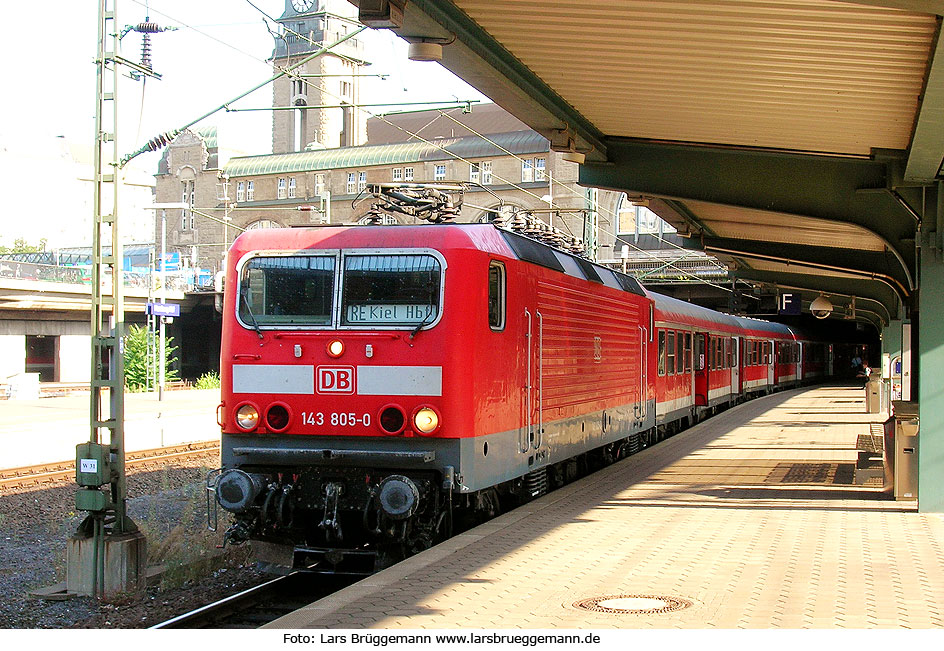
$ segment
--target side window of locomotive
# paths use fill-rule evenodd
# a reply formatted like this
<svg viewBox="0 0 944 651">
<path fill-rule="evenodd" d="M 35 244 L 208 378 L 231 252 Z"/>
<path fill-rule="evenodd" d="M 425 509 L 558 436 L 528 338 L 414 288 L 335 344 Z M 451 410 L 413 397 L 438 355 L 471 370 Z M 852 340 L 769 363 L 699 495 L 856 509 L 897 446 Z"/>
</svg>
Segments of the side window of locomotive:
<svg viewBox="0 0 944 651">
<path fill-rule="evenodd" d="M 499 331 L 504 329 L 505 325 L 506 303 L 506 292 L 505 269 L 504 265 L 500 262 L 492 261 L 489 266 L 488 275 L 488 317 L 489 325 L 492 330 Z"/>
<path fill-rule="evenodd" d="M 658 376 L 665 376 L 666 346 L 666 334 L 664 330 L 660 330 L 658 334 Z"/>
<path fill-rule="evenodd" d="M 248 262 L 244 270 L 240 288 L 238 314 L 243 324 L 252 327 L 259 325 L 302 325 L 331 326 L 333 309 L 336 259 L 332 256 L 308 256 L 255 257 Z"/>
<path fill-rule="evenodd" d="M 692 333 L 686 332 L 684 335 L 684 352 L 685 356 L 684 363 L 684 368 L 685 372 L 690 372 L 692 369 Z"/>
<path fill-rule="evenodd" d="M 389 255 L 348 255 L 344 257 L 341 324 L 347 326 L 422 326 L 434 322 L 438 316 L 442 273 L 440 263 L 434 256 L 421 254 L 393 254 Z"/>
</svg>

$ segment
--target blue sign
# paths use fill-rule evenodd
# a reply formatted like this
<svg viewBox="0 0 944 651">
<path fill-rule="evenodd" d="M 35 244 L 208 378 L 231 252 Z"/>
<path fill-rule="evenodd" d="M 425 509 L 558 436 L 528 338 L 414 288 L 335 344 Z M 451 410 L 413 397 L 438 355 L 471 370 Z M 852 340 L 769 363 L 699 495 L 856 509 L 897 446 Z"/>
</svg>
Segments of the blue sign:
<svg viewBox="0 0 944 651">
<path fill-rule="evenodd" d="M 147 313 L 157 316 L 170 317 L 180 317 L 180 304 L 151 303 L 147 303 Z"/>
<path fill-rule="evenodd" d="M 164 271 L 180 271 L 180 256 L 179 252 L 170 252 L 163 255 Z"/>
<path fill-rule="evenodd" d="M 779 314 L 786 315 L 800 315 L 802 306 L 802 298 L 800 294 L 792 293 L 782 293 L 779 298 L 779 304 L 778 308 Z"/>
</svg>

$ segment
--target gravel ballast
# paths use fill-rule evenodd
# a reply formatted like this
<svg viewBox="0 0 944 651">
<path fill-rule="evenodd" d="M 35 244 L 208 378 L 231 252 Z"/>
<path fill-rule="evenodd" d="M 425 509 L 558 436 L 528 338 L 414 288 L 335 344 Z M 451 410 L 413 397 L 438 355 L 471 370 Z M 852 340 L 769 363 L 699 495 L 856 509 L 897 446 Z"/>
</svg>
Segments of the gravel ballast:
<svg viewBox="0 0 944 651">
<path fill-rule="evenodd" d="M 0 626 L 13 629 L 46 628 L 145 628 L 257 584 L 269 578 L 259 573 L 248 559 L 248 548 L 233 548 L 219 558 L 209 558 L 217 553 L 223 534 L 206 531 L 206 499 L 203 484 L 207 472 L 217 464 L 213 455 L 156 470 L 133 472 L 128 475 L 128 515 L 147 536 L 149 565 L 165 565 L 169 570 L 138 599 L 125 598 L 109 604 L 89 597 L 74 597 L 59 601 L 31 597 L 29 592 L 65 581 L 66 543 L 86 515 L 73 509 L 77 484 L 66 480 L 37 488 L 0 490 L 0 609 Z M 221 512 L 220 529 L 227 525 Z"/>
</svg>

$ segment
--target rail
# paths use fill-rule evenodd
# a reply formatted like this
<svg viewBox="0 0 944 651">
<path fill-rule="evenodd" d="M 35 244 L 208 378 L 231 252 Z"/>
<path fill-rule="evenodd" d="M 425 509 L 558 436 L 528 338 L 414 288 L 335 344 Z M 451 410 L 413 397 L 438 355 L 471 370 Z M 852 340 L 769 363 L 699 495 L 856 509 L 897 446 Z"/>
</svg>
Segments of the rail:
<svg viewBox="0 0 944 651">
<path fill-rule="evenodd" d="M 32 486 L 75 477 L 75 460 L 69 460 L 0 470 L 0 488 L 18 488 Z M 126 468 L 145 466 L 150 463 L 184 459 L 220 451 L 220 442 L 215 440 L 190 443 L 126 453 Z"/>
</svg>

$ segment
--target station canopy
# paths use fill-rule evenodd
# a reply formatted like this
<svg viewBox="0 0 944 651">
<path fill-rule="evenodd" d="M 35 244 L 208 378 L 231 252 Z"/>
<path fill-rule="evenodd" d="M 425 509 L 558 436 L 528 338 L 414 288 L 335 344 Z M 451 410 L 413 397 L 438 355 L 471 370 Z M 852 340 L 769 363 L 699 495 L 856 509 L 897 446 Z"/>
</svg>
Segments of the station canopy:
<svg viewBox="0 0 944 651">
<path fill-rule="evenodd" d="M 724 260 L 737 278 L 801 292 L 808 303 L 824 291 L 836 305 L 855 303 L 857 316 L 881 327 L 914 307 L 920 234 L 941 238 L 936 222 L 944 211 L 938 191 L 944 148 L 944 48 L 940 47 L 943 2 L 926 0 L 670 0 L 648 1 L 624 0 L 361 0 L 361 22 L 388 27 L 409 41 L 442 45 L 442 64 L 551 141 L 551 148 L 579 161 L 581 184 L 622 191 L 639 200 L 689 238 L 686 242 Z"/>
</svg>

